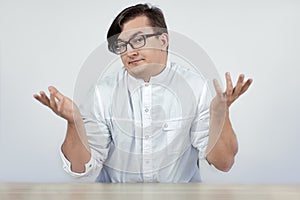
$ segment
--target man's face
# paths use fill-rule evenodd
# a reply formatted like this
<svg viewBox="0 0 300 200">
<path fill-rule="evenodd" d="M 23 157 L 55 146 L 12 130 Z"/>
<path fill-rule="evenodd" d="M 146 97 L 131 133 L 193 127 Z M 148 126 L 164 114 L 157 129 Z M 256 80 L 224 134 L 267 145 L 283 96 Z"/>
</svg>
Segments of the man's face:
<svg viewBox="0 0 300 200">
<path fill-rule="evenodd" d="M 158 74 L 162 71 L 166 64 L 167 58 L 167 54 L 166 50 L 168 45 L 168 35 L 165 33 L 159 35 L 146 38 L 146 43 L 143 47 L 135 49 L 129 44 L 127 46 L 127 51 L 121 54 L 121 58 L 124 65 L 129 73 L 135 77 L 144 79 L 145 81 L 149 81 L 150 77 Z M 150 24 L 148 18 L 145 16 L 139 16 L 135 18 L 125 23 L 124 23 L 122 31 L 119 36 L 117 40 L 124 41 L 128 41 L 136 36 L 156 33 L 153 28 Z"/>
</svg>

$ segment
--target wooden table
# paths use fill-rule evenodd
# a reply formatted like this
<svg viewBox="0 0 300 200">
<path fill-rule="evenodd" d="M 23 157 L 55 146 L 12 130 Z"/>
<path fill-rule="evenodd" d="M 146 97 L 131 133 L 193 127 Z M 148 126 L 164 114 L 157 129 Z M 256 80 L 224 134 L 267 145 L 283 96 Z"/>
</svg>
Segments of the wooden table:
<svg viewBox="0 0 300 200">
<path fill-rule="evenodd" d="M 209 184 L 202 183 L 194 184 L 165 184 L 161 183 L 145 184 L 112 184 L 90 183 L 55 184 L 20 183 L 0 183 L 0 200 L 23 200 L 27 199 L 38 200 L 46 200 L 51 199 L 60 200 L 64 199 L 77 200 L 92 200 L 97 199 L 118 200 L 146 200 L 150 199 L 159 200 L 189 200 L 198 199 L 209 200 L 230 199 L 269 200 L 300 200 L 300 185 L 249 185 Z"/>
</svg>

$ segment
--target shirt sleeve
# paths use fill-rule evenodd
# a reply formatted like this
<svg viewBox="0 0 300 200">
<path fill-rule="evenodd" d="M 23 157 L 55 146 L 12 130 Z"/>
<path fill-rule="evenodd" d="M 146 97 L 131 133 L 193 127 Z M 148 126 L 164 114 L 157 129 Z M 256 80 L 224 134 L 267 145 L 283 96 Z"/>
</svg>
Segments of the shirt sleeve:
<svg viewBox="0 0 300 200">
<path fill-rule="evenodd" d="M 206 158 L 206 152 L 208 141 L 209 124 L 210 114 L 210 109 L 209 111 L 210 104 L 212 97 L 207 83 L 206 81 L 203 85 L 201 93 L 199 96 L 197 108 L 196 115 L 192 123 L 191 130 L 191 140 L 192 144 L 195 148 L 199 150 L 199 159 L 202 160 Z"/>
<path fill-rule="evenodd" d="M 94 158 L 94 150 L 91 150 L 91 157 L 90 161 L 85 164 L 85 172 L 81 173 L 77 173 L 72 171 L 71 168 L 71 164 L 64 155 L 62 151 L 60 149 L 60 156 L 62 160 L 63 164 L 63 169 L 70 175 L 76 178 L 84 177 L 93 175 L 94 173 L 95 172 L 102 169 L 102 166 L 99 162 L 98 164 Z"/>
</svg>

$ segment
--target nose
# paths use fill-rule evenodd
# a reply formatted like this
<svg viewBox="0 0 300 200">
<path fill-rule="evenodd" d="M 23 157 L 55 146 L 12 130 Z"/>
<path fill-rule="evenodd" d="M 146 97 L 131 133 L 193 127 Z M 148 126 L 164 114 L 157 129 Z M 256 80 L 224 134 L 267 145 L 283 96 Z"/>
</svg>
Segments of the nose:
<svg viewBox="0 0 300 200">
<path fill-rule="evenodd" d="M 138 55 L 138 50 L 137 49 L 133 49 L 131 45 L 129 44 L 127 44 L 127 49 L 126 54 L 129 56 L 134 56 Z"/>
</svg>

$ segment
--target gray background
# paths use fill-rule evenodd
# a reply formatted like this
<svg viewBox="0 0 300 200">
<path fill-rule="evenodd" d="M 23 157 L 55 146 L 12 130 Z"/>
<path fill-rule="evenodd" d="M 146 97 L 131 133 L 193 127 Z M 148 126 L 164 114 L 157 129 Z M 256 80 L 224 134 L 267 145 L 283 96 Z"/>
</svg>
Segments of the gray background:
<svg viewBox="0 0 300 200">
<path fill-rule="evenodd" d="M 213 60 L 221 76 L 227 71 L 230 71 L 235 81 L 238 74 L 243 73 L 255 80 L 249 91 L 231 107 L 231 117 L 239 142 L 239 152 L 236 158 L 236 163 L 229 173 L 221 173 L 203 166 L 203 181 L 213 182 L 242 183 L 300 183 L 300 149 L 299 106 L 300 98 L 298 94 L 300 90 L 299 69 L 300 53 L 300 1 L 294 0 L 277 1 L 273 0 L 221 1 L 214 0 L 208 1 L 149 1 L 160 7 L 164 11 L 169 29 L 182 33 L 202 46 Z M 55 85 L 66 95 L 72 97 L 77 76 L 82 65 L 91 52 L 104 42 L 107 29 L 117 13 L 127 6 L 139 1 L 102 1 L 66 0 L 62 1 L 28 0 L 0 0 L 0 153 L 0 182 L 55 182 L 76 181 L 64 173 L 59 156 L 59 149 L 65 135 L 66 123 L 33 99 L 32 94 L 47 89 L 47 85 Z"/>
</svg>

